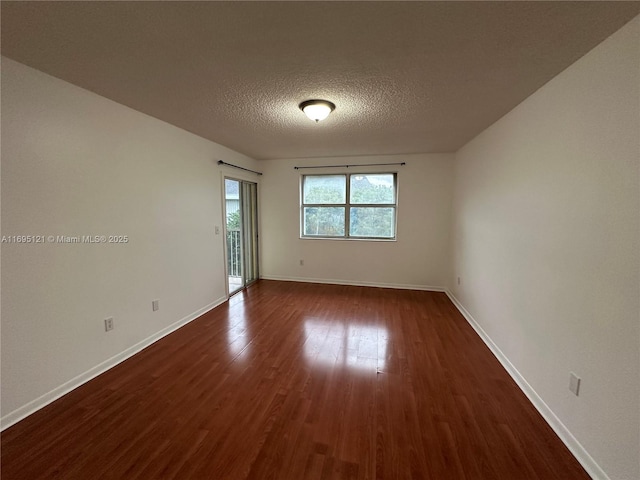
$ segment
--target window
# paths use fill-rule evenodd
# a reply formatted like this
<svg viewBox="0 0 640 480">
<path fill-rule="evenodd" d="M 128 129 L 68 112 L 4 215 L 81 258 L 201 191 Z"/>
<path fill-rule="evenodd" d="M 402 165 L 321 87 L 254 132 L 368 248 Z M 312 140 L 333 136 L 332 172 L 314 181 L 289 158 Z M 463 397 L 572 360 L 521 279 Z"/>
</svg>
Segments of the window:
<svg viewBox="0 0 640 480">
<path fill-rule="evenodd" d="M 321 175 L 303 175 L 301 193 L 301 231 L 303 237 L 385 239 L 394 239 L 396 220 L 396 194 L 397 190 L 395 173 L 374 174 L 351 174 Z"/>
</svg>

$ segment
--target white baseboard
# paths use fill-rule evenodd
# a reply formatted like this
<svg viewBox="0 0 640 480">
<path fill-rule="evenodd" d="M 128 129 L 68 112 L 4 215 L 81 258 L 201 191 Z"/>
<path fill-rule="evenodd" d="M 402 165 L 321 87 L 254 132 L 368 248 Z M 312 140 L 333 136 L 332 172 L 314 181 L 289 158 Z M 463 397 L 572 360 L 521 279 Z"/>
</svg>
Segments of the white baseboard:
<svg viewBox="0 0 640 480">
<path fill-rule="evenodd" d="M 227 298 L 223 297 L 187 316 L 132 346 L 50 391 L 45 394 L 0 418 L 0 431 L 4 430 L 87 382 L 129 358 L 169 334 L 225 302 Z"/>
<path fill-rule="evenodd" d="M 595 480 L 610 480 L 608 476 L 567 428 L 515 367 L 479 324 L 452 293 L 447 288 L 445 292 L 452 302 L 487 346 L 549 425 L 555 432 L 590 476 Z"/>
<path fill-rule="evenodd" d="M 260 279 L 268 280 L 289 281 L 307 283 L 334 284 L 338 285 L 361 286 L 383 288 L 417 290 L 425 291 L 446 292 L 445 287 L 426 286 L 422 285 L 400 284 L 385 284 L 373 282 L 350 281 L 334 279 L 324 279 L 301 277 L 290 277 L 270 275 L 261 275 Z"/>
</svg>

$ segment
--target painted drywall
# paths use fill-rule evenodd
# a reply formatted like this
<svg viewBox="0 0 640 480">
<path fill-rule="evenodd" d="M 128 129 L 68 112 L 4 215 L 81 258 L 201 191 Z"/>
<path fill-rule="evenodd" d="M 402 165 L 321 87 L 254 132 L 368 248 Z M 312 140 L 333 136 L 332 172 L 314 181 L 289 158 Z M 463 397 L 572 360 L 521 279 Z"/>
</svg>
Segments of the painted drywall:
<svg viewBox="0 0 640 480">
<path fill-rule="evenodd" d="M 453 269 L 449 284 L 452 293 L 586 452 L 581 460 L 598 464 L 590 472 L 597 478 L 640 479 L 640 328 L 639 231 L 640 181 L 640 18 L 635 19 L 570 67 L 456 153 L 455 166 L 452 241 Z M 583 378 L 578 398 L 569 392 L 569 371 Z"/>
<path fill-rule="evenodd" d="M 222 233 L 215 235 L 215 225 L 222 227 L 222 173 L 235 174 L 236 170 L 218 167 L 218 159 L 255 169 L 255 161 L 182 130 L 3 57 L 2 62 L 2 236 L 42 235 L 45 243 L 2 243 L 2 412 L 3 424 L 38 406 L 103 367 L 108 367 L 111 359 L 120 359 L 146 339 L 153 339 L 226 298 Z M 65 243 L 47 240 L 48 236 L 101 236 L 128 236 L 127 243 Z M 115 329 L 105 333 L 103 319 L 114 317 Z M 159 298 L 160 309 L 153 313 L 150 302 Z"/>
<path fill-rule="evenodd" d="M 436 289 L 445 287 L 448 273 L 451 188 L 453 154 L 424 154 L 413 155 L 348 157 L 261 161 L 260 165 L 264 173 L 261 184 L 262 277 L 267 278 L 409 288 Z M 305 173 L 345 173 L 398 171 L 397 241 L 373 241 L 300 238 L 300 177 Z M 295 170 L 294 166 L 353 165 L 406 162 L 405 166 L 384 166 Z"/>
</svg>

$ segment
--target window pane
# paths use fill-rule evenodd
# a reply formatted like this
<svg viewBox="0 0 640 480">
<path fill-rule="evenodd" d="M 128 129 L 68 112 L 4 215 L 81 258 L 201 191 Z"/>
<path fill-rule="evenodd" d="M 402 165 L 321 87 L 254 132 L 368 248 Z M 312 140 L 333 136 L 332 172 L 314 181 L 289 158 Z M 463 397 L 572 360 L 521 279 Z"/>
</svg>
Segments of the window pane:
<svg viewBox="0 0 640 480">
<path fill-rule="evenodd" d="M 304 207 L 303 211 L 304 219 L 304 230 L 303 234 L 309 236 L 345 236 L 345 208 L 339 207 Z"/>
<path fill-rule="evenodd" d="M 388 207 L 352 207 L 350 210 L 350 236 L 389 238 L 394 238 L 395 218 L 394 220 L 395 209 Z"/>
<path fill-rule="evenodd" d="M 303 188 L 304 195 L 303 204 L 342 204 L 346 203 L 346 176 L 342 175 L 333 175 L 317 176 L 305 176 Z"/>
<path fill-rule="evenodd" d="M 350 178 L 350 202 L 356 204 L 395 204 L 394 185 L 394 174 L 370 174 L 362 175 L 352 174 Z"/>
</svg>

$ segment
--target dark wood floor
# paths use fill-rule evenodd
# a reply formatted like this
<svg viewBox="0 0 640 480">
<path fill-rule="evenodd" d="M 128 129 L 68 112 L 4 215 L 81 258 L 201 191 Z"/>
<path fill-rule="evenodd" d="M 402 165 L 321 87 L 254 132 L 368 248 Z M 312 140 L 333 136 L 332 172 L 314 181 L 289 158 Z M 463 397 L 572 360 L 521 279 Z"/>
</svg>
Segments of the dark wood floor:
<svg viewBox="0 0 640 480">
<path fill-rule="evenodd" d="M 2 433 L 2 479 L 273 479 L 284 480 L 343 479 L 469 479 L 584 479 L 588 476 L 443 293 L 266 281 L 261 281 L 224 304 Z"/>
</svg>

